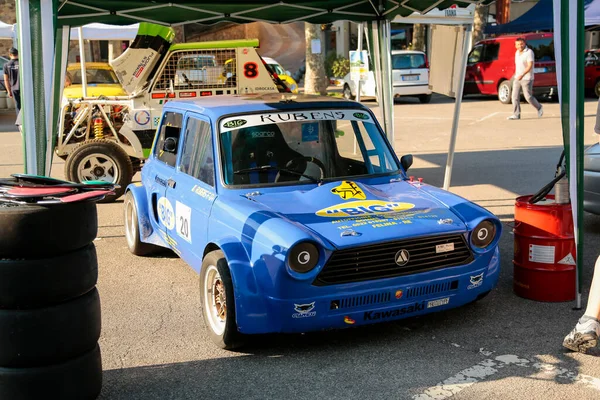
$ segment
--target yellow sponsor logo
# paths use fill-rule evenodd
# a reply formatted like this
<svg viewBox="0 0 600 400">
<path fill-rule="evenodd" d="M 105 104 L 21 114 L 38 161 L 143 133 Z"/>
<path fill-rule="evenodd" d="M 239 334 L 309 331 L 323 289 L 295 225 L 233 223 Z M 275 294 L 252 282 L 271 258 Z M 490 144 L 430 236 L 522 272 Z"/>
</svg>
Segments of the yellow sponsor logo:
<svg viewBox="0 0 600 400">
<path fill-rule="evenodd" d="M 339 195 L 342 199 L 347 200 L 356 199 L 361 200 L 365 200 L 366 196 L 364 193 L 356 183 L 349 181 L 343 181 L 340 185 L 332 189 L 331 188 L 331 193 Z"/>
<path fill-rule="evenodd" d="M 362 201 L 355 201 L 347 203 L 342 203 L 322 209 L 316 212 L 316 215 L 324 217 L 350 217 L 376 215 L 392 213 L 405 211 L 413 208 L 416 205 L 410 203 L 394 202 L 388 202 L 376 200 L 366 200 Z"/>
</svg>

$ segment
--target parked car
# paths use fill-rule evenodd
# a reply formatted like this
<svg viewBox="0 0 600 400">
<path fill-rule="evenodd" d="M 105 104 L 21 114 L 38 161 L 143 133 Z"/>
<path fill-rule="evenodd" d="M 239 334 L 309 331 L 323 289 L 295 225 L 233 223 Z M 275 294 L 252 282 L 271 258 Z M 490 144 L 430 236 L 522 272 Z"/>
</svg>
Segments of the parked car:
<svg viewBox="0 0 600 400">
<path fill-rule="evenodd" d="M 596 97 L 600 97 L 600 49 L 594 49 L 592 50 L 587 50 L 585 53 L 584 76 L 585 82 L 585 90 L 589 93 L 593 93 Z"/>
<path fill-rule="evenodd" d="M 584 210 L 588 212 L 600 215 L 600 143 L 596 143 L 585 150 L 584 157 Z"/>
<path fill-rule="evenodd" d="M 468 61 L 465 78 L 464 95 L 477 94 L 498 96 L 499 100 L 505 104 L 511 103 L 512 89 L 512 81 L 515 70 L 515 40 L 520 37 L 525 38 L 528 47 L 532 49 L 535 55 L 534 68 L 535 76 L 533 90 L 535 96 L 544 96 L 553 97 L 557 96 L 556 66 L 554 51 L 554 41 L 552 33 L 530 33 L 519 35 L 508 35 L 484 40 L 477 43 L 468 55 Z"/>
<path fill-rule="evenodd" d="M 432 92 L 429 87 L 429 66 L 426 54 L 420 51 L 402 50 L 392 50 L 391 58 L 394 99 L 404 96 L 418 97 L 422 103 L 430 103 Z M 361 81 L 361 96 L 370 97 L 376 97 L 376 85 L 373 71 L 369 71 L 368 76 L 366 80 Z M 357 91 L 355 81 L 351 79 L 351 74 L 347 74 L 344 78 L 343 94 L 346 99 L 355 99 Z"/>
<path fill-rule="evenodd" d="M 86 67 L 87 89 L 87 97 L 98 97 L 103 96 L 108 97 L 127 96 L 111 66 L 107 63 L 93 62 L 85 63 Z M 82 87 L 81 68 L 81 63 L 68 64 L 67 71 L 71 76 L 72 81 L 70 86 L 65 88 L 63 94 L 68 99 L 74 99 L 83 97 Z"/>
<path fill-rule="evenodd" d="M 277 61 L 272 58 L 268 57 L 261 57 L 267 65 L 272 68 L 274 72 L 278 75 L 281 80 L 285 82 L 289 86 L 292 93 L 298 93 L 298 85 L 296 81 L 292 76 L 291 72 L 289 70 L 285 70 Z"/>
<path fill-rule="evenodd" d="M 497 285 L 500 265 L 498 242 L 503 226 L 493 214 L 461 197 L 432 186 L 406 178 L 413 159 L 409 154 L 398 159 L 370 108 L 339 98 L 278 94 L 245 96 L 213 96 L 192 101 L 174 101 L 166 103 L 151 153 L 141 172 L 141 182 L 128 185 L 124 203 L 126 240 L 131 253 L 142 256 L 161 248 L 170 248 L 199 274 L 203 318 L 210 337 L 219 347 L 231 349 L 243 344 L 244 335 L 274 332 L 303 332 L 362 325 L 399 319 L 457 307 L 481 299 Z"/>
</svg>

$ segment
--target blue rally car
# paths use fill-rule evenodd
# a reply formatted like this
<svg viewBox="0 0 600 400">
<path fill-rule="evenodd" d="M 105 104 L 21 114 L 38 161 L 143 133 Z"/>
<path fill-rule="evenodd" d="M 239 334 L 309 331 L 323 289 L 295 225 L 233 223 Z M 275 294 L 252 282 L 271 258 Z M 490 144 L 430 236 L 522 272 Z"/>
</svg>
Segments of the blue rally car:
<svg viewBox="0 0 600 400">
<path fill-rule="evenodd" d="M 413 160 L 409 154 L 398 160 L 370 109 L 356 102 L 319 97 L 278 94 L 261 96 L 218 96 L 190 102 L 170 102 L 165 106 L 151 156 L 142 170 L 142 181 L 128 186 L 125 201 L 126 238 L 132 254 L 146 255 L 162 247 L 171 248 L 200 274 L 202 312 L 209 334 L 218 346 L 229 349 L 241 345 L 246 334 L 277 332 L 302 332 L 383 322 L 461 306 L 485 296 L 497 284 L 500 263 L 498 245 L 502 225 L 492 213 L 456 195 L 407 178 L 406 172 Z"/>
</svg>

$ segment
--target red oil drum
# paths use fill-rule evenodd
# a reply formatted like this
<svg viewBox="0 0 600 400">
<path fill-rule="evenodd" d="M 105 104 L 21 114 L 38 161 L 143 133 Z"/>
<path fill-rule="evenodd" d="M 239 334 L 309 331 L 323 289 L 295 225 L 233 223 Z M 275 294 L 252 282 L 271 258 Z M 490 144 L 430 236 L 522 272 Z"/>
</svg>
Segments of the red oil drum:
<svg viewBox="0 0 600 400">
<path fill-rule="evenodd" d="M 533 196 L 523 196 L 516 199 L 515 210 L 514 245 L 514 259 L 513 290 L 518 296 L 538 301 L 555 302 L 569 301 L 575 299 L 576 275 L 576 248 L 573 233 L 573 224 L 571 204 L 556 204 L 553 195 L 548 195 L 546 199 L 532 205 L 528 201 Z"/>
</svg>

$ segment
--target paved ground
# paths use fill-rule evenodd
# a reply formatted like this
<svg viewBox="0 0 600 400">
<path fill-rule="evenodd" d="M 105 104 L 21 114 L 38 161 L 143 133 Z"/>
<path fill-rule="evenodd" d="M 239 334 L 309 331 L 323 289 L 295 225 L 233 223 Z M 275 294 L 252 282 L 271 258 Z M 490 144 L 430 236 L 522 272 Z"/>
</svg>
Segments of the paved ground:
<svg viewBox="0 0 600 400">
<path fill-rule="evenodd" d="M 545 118 L 539 119 L 528 105 L 521 121 L 505 121 L 511 110 L 492 99 L 467 99 L 463 104 L 451 190 L 492 210 L 506 225 L 501 241 L 502 269 L 499 286 L 483 301 L 447 312 L 398 322 L 324 333 L 259 337 L 240 353 L 217 350 L 207 339 L 199 311 L 198 279 L 195 273 L 174 255 L 144 258 L 129 255 L 123 234 L 122 203 L 99 205 L 100 229 L 96 243 L 100 265 L 99 288 L 103 306 L 103 329 L 100 341 L 105 373 L 101 399 L 190 399 L 213 398 L 280 399 L 351 398 L 384 399 L 508 399 L 598 399 L 600 395 L 600 357 L 563 352 L 560 343 L 582 312 L 572 310 L 574 303 L 542 303 L 519 298 L 512 292 L 512 266 L 513 238 L 510 230 L 515 197 L 532 193 L 551 180 L 562 146 L 558 103 L 545 103 Z M 396 149 L 399 155 L 413 153 L 416 159 L 410 173 L 434 185 L 442 185 L 453 109 L 451 100 L 436 96 L 430 105 L 422 105 L 408 98 L 395 105 Z M 19 135 L 12 130 L 12 116 L 3 116 L 0 137 L 4 153 L 0 161 L 0 176 L 22 171 L 22 153 Z M 585 215 L 585 287 L 589 286 L 600 237 L 600 216 Z M 594 143 L 593 125 L 596 103 L 590 98 L 586 104 L 586 144 Z M 52 176 L 62 177 L 63 161 L 54 162 Z"/>
</svg>

